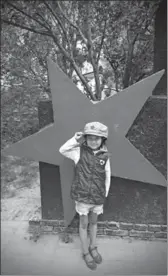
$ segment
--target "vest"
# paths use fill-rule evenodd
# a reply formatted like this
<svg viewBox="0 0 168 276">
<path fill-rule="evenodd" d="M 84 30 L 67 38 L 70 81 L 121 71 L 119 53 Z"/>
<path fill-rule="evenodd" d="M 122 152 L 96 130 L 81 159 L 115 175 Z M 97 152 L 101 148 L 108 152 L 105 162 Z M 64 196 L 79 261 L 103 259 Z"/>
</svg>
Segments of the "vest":
<svg viewBox="0 0 168 276">
<path fill-rule="evenodd" d="M 100 205 L 104 203 L 106 190 L 105 183 L 105 166 L 109 156 L 107 151 L 103 150 L 98 151 L 94 156 L 93 150 L 84 144 L 82 144 L 80 150 L 80 158 L 75 168 L 74 177 L 74 179 L 71 188 L 71 198 L 76 201 L 84 203 L 91 204 Z"/>
</svg>

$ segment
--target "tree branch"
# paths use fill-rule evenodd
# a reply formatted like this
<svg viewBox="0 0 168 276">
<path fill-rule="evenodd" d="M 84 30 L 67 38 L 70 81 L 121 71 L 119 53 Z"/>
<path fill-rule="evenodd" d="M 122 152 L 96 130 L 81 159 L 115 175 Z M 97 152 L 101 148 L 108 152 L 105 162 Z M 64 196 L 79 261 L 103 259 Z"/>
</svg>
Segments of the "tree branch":
<svg viewBox="0 0 168 276">
<path fill-rule="evenodd" d="M 70 42 L 68 38 L 67 33 L 63 24 L 57 15 L 54 11 L 49 4 L 44 1 L 44 3 L 47 8 L 52 14 L 53 16 L 57 21 L 61 28 L 68 43 L 69 49 L 71 51 L 70 55 L 71 54 L 72 57 L 72 54 Z"/>
<path fill-rule="evenodd" d="M 57 38 L 52 33 L 52 37 L 55 43 L 58 47 L 62 53 L 72 65 L 79 78 L 85 87 L 86 89 L 87 94 L 89 94 L 92 100 L 96 100 L 95 99 L 91 91 L 89 86 L 88 86 L 87 82 L 81 73 L 77 65 L 76 64 L 75 60 L 70 56 L 69 55 L 62 46 L 59 42 Z"/>
<path fill-rule="evenodd" d="M 112 60 L 107 56 L 106 57 L 106 58 L 112 68 L 114 73 L 115 81 L 116 90 L 114 90 L 118 92 L 118 76 L 117 72 L 118 66 L 115 66 Z"/>
<path fill-rule="evenodd" d="M 21 13 L 27 17 L 38 23 L 40 25 L 46 29 L 49 30 L 49 28 L 42 23 L 37 19 L 33 17 L 27 13 L 25 12 L 21 9 L 16 6 L 10 2 L 6 1 L 7 2 L 9 6 L 13 7 L 13 8 Z"/>
<path fill-rule="evenodd" d="M 132 62 L 132 59 L 134 48 L 135 43 L 138 38 L 140 34 L 144 34 L 151 21 L 151 18 L 148 22 L 148 20 L 146 20 L 144 29 L 141 32 L 137 31 L 137 32 L 131 42 L 130 42 L 128 37 L 128 33 L 127 32 L 127 37 L 129 44 L 128 54 L 127 57 L 126 64 L 124 72 L 123 83 L 123 88 L 125 88 L 129 86 L 129 83 L 131 72 L 130 70 Z"/>
<path fill-rule="evenodd" d="M 55 37 L 53 33 L 52 32 L 52 36 L 53 40 L 58 47 L 62 53 L 72 65 L 79 78 L 85 87 L 87 94 L 90 95 L 90 96 L 92 100 L 96 100 L 92 93 L 88 84 L 86 80 L 82 74 L 81 73 L 73 57 L 69 56 L 69 55 L 63 47 L 59 42 L 57 38 Z"/>
<path fill-rule="evenodd" d="M 97 98 L 93 96 L 95 95 L 93 95 L 87 82 L 83 75 L 81 73 L 78 67 L 75 62 L 75 60 L 73 64 L 72 62 L 72 65 L 74 68 L 79 78 L 85 87 L 87 93 L 91 98 L 94 102 L 96 99 Z"/>
<path fill-rule="evenodd" d="M 43 86 L 44 82 L 44 81 L 41 76 L 37 76 L 37 75 L 33 69 L 32 68 L 30 64 L 29 69 L 32 73 L 37 81 L 38 81 L 42 88 L 44 85 Z"/>
<path fill-rule="evenodd" d="M 106 26 L 107 22 L 107 18 L 105 21 L 104 30 L 103 28 L 103 33 L 100 45 L 100 49 L 97 57 L 97 61 L 96 61 L 98 64 L 100 57 L 101 51 L 103 46 L 105 35 Z"/>
<path fill-rule="evenodd" d="M 32 72 L 36 79 L 37 79 L 37 75 L 32 68 L 30 64 L 29 68 L 31 72 Z"/>
<path fill-rule="evenodd" d="M 14 72 L 16 74 L 14 75 L 22 79 L 28 79 L 29 81 L 30 78 L 28 76 L 20 75 L 20 71 L 19 73 L 16 73 L 16 69 Z M 12 70 L 11 71 L 12 73 Z"/>
<path fill-rule="evenodd" d="M 6 23 L 4 24 L 11 25 L 17 27 L 21 29 L 27 30 L 31 32 L 47 36 L 51 37 L 51 34 L 47 32 L 39 31 L 41 30 L 36 30 L 32 28 L 19 24 L 5 19 L 2 19 L 2 22 Z"/>
<path fill-rule="evenodd" d="M 37 11 L 36 14 L 37 15 L 46 23 L 47 26 L 48 24 L 48 29 L 51 29 L 51 27 L 44 17 L 39 13 Z"/>
<path fill-rule="evenodd" d="M 47 65 L 44 63 L 43 58 L 38 55 L 38 53 L 36 53 L 36 56 L 40 65 L 46 70 L 47 70 Z"/>
<path fill-rule="evenodd" d="M 100 99 L 101 101 L 101 90 L 99 76 L 99 71 L 98 66 L 95 61 L 94 59 L 93 52 L 93 45 L 91 35 L 90 17 L 89 6 L 88 2 L 86 5 L 87 17 L 86 21 L 87 29 L 87 34 L 88 42 L 87 47 L 88 45 L 88 50 L 90 58 L 91 63 L 93 67 L 94 74 L 96 86 L 96 93 L 99 101 Z"/>
<path fill-rule="evenodd" d="M 81 81 L 85 87 L 87 92 L 91 97 L 94 100 L 92 93 L 87 83 L 87 82 L 81 73 L 77 65 L 76 64 L 75 60 L 70 56 L 59 42 L 57 38 L 56 38 L 53 33 L 52 36 L 53 40 L 58 47 L 62 53 L 72 65 L 78 76 Z"/>
<path fill-rule="evenodd" d="M 65 54 L 65 56 L 67 59 L 68 60 L 71 62 L 73 62 L 73 60 L 71 56 L 70 56 L 59 42 L 57 38 L 53 33 L 53 31 L 51 35 L 51 36 L 53 40 L 58 47 L 62 53 L 64 56 Z"/>
<path fill-rule="evenodd" d="M 77 65 L 76 64 L 75 60 L 70 56 L 69 55 L 62 46 L 59 42 L 57 38 L 52 34 L 52 37 L 55 43 L 58 47 L 62 53 L 72 65 L 78 76 L 81 81 L 85 87 L 88 94 L 90 95 L 93 100 L 95 100 L 95 98 L 94 98 L 90 89 L 87 83 L 87 82 L 81 73 Z"/>
<path fill-rule="evenodd" d="M 68 53 L 61 44 L 58 39 L 57 36 L 55 36 L 51 28 L 47 27 L 48 26 L 43 25 L 49 32 L 40 31 L 30 27 L 20 24 L 10 21 L 3 19 L 2 21 L 6 24 L 15 26 L 16 27 L 39 34 L 47 36 L 52 38 L 54 42 L 60 50 L 62 54 L 63 54 L 73 67 L 84 86 L 88 95 L 90 95 L 91 99 L 94 100 L 95 100 L 94 96 L 93 96 L 89 86 L 86 80 L 81 73 L 73 58 L 73 56 Z M 64 36 L 66 33 L 66 31 L 62 23 L 58 17 L 52 10 L 49 6 L 48 4 L 47 6 L 48 8 L 61 27 L 63 32 L 64 32 Z M 26 16 L 32 19 L 40 24 L 41 22 L 38 20 L 37 19 L 35 20 L 28 14 L 20 10 L 19 8 L 15 7 L 15 5 L 11 4 L 17 10 Z M 37 78 L 36 74 L 32 68 L 30 68 L 30 70 L 36 78 Z M 62 14 L 64 14 L 61 8 L 60 9 Z M 80 29 L 76 26 L 76 27 L 79 31 L 80 33 Z M 85 37 L 85 42 L 87 42 L 86 38 Z M 71 26 L 73 24 L 72 22 Z"/>
<path fill-rule="evenodd" d="M 60 2 L 57 2 L 58 8 L 59 6 L 60 11 L 63 16 L 73 28 L 75 28 L 79 33 L 81 37 L 85 44 L 87 44 L 87 40 L 79 27 L 69 20 L 69 19 L 63 11 L 59 3 Z"/>
<path fill-rule="evenodd" d="M 145 77 L 146 73 L 142 73 L 136 80 L 135 82 L 137 82 L 141 80 Z"/>
<path fill-rule="evenodd" d="M 124 89 L 128 87 L 129 85 L 129 81 L 131 72 L 130 70 L 132 62 L 132 58 L 133 54 L 134 46 L 139 34 L 138 32 L 137 32 L 134 37 L 132 41 L 129 46 L 128 53 L 127 57 L 126 64 L 124 72 L 123 83 L 123 87 Z M 129 39 L 128 40 L 129 42 Z"/>
</svg>

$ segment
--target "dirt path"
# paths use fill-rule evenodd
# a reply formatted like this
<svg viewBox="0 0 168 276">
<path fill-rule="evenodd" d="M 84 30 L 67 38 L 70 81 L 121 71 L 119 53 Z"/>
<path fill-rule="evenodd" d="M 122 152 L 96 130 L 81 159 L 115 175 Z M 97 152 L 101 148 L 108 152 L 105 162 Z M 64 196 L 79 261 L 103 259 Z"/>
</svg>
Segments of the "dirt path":
<svg viewBox="0 0 168 276">
<path fill-rule="evenodd" d="M 26 220 L 26 221 L 35 216 L 35 217 L 40 218 L 41 216 L 41 206 L 40 189 L 39 185 L 37 185 L 30 188 L 23 188 L 18 192 L 17 193 L 15 197 L 2 199 L 1 202 L 1 219 L 4 220 L 18 220 L 22 221 Z"/>
<path fill-rule="evenodd" d="M 4 221 L 11 221 L 15 220 L 22 221 L 26 221 L 34 217 L 41 218 L 41 208 L 40 185 L 38 163 L 21 158 L 11 157 L 2 157 L 1 169 L 2 175 L 1 182 L 2 188 L 1 211 L 1 219 Z"/>
<path fill-rule="evenodd" d="M 16 196 L 11 198 L 6 198 L 1 200 L 1 219 L 4 220 L 17 220 L 22 221 L 31 219 L 33 217 L 41 218 L 41 206 L 40 189 L 39 185 L 38 185 L 31 188 L 24 188 L 19 192 L 18 192 Z"/>
</svg>

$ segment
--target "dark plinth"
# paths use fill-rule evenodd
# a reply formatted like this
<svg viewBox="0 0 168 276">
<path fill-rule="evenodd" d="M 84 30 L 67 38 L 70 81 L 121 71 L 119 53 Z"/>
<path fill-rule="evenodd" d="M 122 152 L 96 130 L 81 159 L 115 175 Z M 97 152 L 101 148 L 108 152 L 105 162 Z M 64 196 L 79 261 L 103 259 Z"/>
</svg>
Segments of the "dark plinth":
<svg viewBox="0 0 168 276">
<path fill-rule="evenodd" d="M 138 223 L 147 223 L 166 224 L 167 206 L 167 198 L 166 189 L 167 188 L 135 181 L 112 177 L 112 183 L 110 188 L 109 195 L 105 203 L 104 210 L 104 214 L 99 219 L 104 221 L 108 220 Z M 158 170 L 166 176 L 167 161 L 166 156 L 167 149 L 166 136 L 167 131 L 166 124 L 166 100 L 150 98 L 146 103 L 126 136 L 141 152 Z M 42 218 L 50 220 L 63 219 L 63 212 L 61 192 L 61 187 L 59 171 L 59 167 L 45 163 L 40 162 L 40 179 L 41 191 L 42 213 Z M 52 105 L 50 101 L 43 102 L 39 103 L 39 109 L 40 123 L 41 121 L 40 127 L 53 122 L 53 118 Z"/>
<path fill-rule="evenodd" d="M 59 219 L 63 218 L 63 209 L 62 202 L 61 187 L 60 180 L 59 167 L 54 165 L 42 162 L 39 162 L 40 181 L 41 195 L 42 216 L 42 219 Z"/>
<path fill-rule="evenodd" d="M 99 217 L 100 221 L 109 221 L 109 220 L 122 222 L 133 223 L 145 223 L 162 224 L 166 224 L 167 218 L 167 211 L 166 207 L 167 197 L 166 188 L 158 186 L 135 181 L 112 177 L 111 185 L 108 198 L 107 199 L 104 206 L 104 214 Z"/>
<path fill-rule="evenodd" d="M 59 166 L 52 165 L 44 162 L 39 162 L 40 181 L 41 197 L 41 199 L 42 219 L 57 219 L 62 218 L 63 211 L 62 200 L 61 190 L 60 177 Z M 39 104 L 39 127 L 42 128 L 49 124 L 53 122 L 53 115 L 52 102 L 50 101 L 40 101 Z"/>
<path fill-rule="evenodd" d="M 153 95 L 167 95 L 167 0 L 162 0 L 156 13 L 155 22 L 155 30 L 154 49 L 154 72 L 161 71 L 159 70 L 165 69 L 166 71 L 162 78 L 158 84 L 153 92 Z"/>
</svg>

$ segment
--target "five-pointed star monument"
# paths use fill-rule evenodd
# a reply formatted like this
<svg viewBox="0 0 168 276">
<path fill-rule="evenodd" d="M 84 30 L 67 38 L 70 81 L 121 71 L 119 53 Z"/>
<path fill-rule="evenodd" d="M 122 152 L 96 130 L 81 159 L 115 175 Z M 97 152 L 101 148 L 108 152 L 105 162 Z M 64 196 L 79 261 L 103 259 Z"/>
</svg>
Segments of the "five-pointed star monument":
<svg viewBox="0 0 168 276">
<path fill-rule="evenodd" d="M 70 223 L 75 213 L 74 208 L 74 203 L 70 197 L 70 190 L 73 174 L 74 165 L 72 161 L 63 157 L 59 152 L 60 146 L 73 136 L 75 132 L 82 131 L 85 124 L 92 121 L 99 121 L 107 125 L 109 129 L 108 149 L 111 154 L 111 170 L 113 176 L 159 185 L 166 186 L 166 180 L 162 174 L 135 148 L 125 136 L 143 106 L 164 73 L 164 69 L 148 77 L 120 92 L 100 102 L 94 104 L 84 95 L 78 89 L 68 77 L 59 69 L 55 63 L 48 59 L 48 68 L 54 115 L 54 123 L 47 126 L 36 133 L 10 146 L 2 152 L 6 155 L 13 155 L 21 157 L 25 157 L 44 162 L 61 166 L 60 167 L 61 182 L 64 217 L 66 224 Z"/>
</svg>

